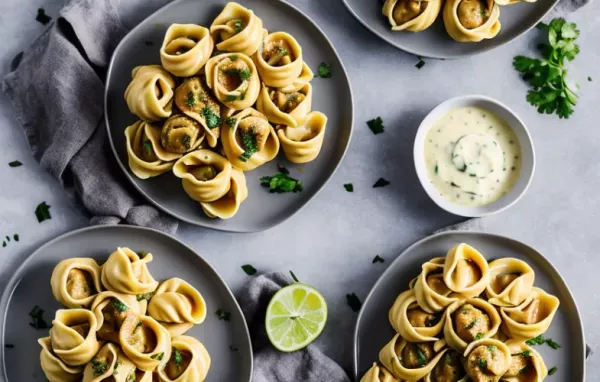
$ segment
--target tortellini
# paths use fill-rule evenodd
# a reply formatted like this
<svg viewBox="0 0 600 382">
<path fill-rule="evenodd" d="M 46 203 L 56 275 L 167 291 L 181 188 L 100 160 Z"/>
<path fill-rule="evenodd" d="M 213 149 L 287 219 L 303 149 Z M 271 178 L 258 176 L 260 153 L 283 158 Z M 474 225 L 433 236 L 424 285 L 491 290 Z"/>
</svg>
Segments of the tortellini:
<svg viewBox="0 0 600 382">
<path fill-rule="evenodd" d="M 212 89 L 217 99 L 222 103 L 228 107 L 235 110 L 242 110 L 252 106 L 256 102 L 260 89 L 260 80 L 255 66 L 252 60 L 246 55 L 239 53 L 230 53 L 216 56 L 210 59 L 205 66 L 207 86 Z"/>
<path fill-rule="evenodd" d="M 248 191 L 245 176 L 243 172 L 234 168 L 231 173 L 230 186 L 229 192 L 221 198 L 212 202 L 200 202 L 201 206 L 204 212 L 208 217 L 213 218 L 228 219 L 234 216 L 238 211 L 241 204 L 248 198 Z"/>
<path fill-rule="evenodd" d="M 539 382 L 543 381 L 548 374 L 547 368 L 541 356 L 536 350 L 531 347 L 527 346 L 525 342 L 517 340 L 510 340 L 505 343 L 509 348 L 511 355 L 511 362 L 509 367 L 502 377 L 502 381 L 511 382 L 522 382 L 524 381 Z"/>
<path fill-rule="evenodd" d="M 448 250 L 444 264 L 444 281 L 448 288 L 466 298 L 477 296 L 484 291 L 489 282 L 490 278 L 489 266 L 482 254 L 472 247 L 464 243 L 462 243 Z"/>
<path fill-rule="evenodd" d="M 405 340 L 397 333 L 389 343 L 383 347 L 379 354 L 379 360 L 395 377 L 401 380 L 406 380 L 415 381 L 422 378 L 431 371 L 447 350 L 443 341 L 435 342 L 412 343 Z"/>
<path fill-rule="evenodd" d="M 96 323 L 97 337 L 103 340 L 118 342 L 118 335 L 121 325 L 127 316 L 132 314 L 136 315 L 145 314 L 145 306 L 138 302 L 136 296 L 118 293 L 110 291 L 106 291 L 99 294 L 92 304 L 91 309 L 96 319 Z"/>
<path fill-rule="evenodd" d="M 137 121 L 132 125 L 128 126 L 125 131 L 128 160 L 128 164 L 133 173 L 140 179 L 145 179 L 163 174 L 172 168 L 175 160 L 182 155 L 168 152 L 161 146 L 161 129 L 147 122 L 141 121 Z"/>
<path fill-rule="evenodd" d="M 510 366 L 512 359 L 510 349 L 503 342 L 493 339 L 488 338 L 471 343 L 466 349 L 464 355 L 466 359 L 465 366 L 468 375 L 474 382 L 483 381 L 499 381 Z"/>
<path fill-rule="evenodd" d="M 183 154 L 197 148 L 201 143 L 205 136 L 205 132 L 198 122 L 184 115 L 175 115 L 166 120 L 161 131 L 161 146 L 170 153 Z"/>
<path fill-rule="evenodd" d="M 175 81 L 172 76 L 159 65 L 147 65 L 134 68 L 132 74 L 132 80 L 125 92 L 125 99 L 130 111 L 141 119 L 147 121 L 156 121 L 162 118 L 166 118 L 170 116 L 172 112 L 173 90 L 175 86 Z"/>
<path fill-rule="evenodd" d="M 521 304 L 531 293 L 534 282 L 535 276 L 533 269 L 524 261 L 513 258 L 503 258 L 492 261 L 489 265 L 491 276 L 490 282 L 486 288 L 486 294 L 491 304 L 498 306 L 515 306 Z"/>
<path fill-rule="evenodd" d="M 70 366 L 63 362 L 53 351 L 50 337 L 47 337 L 38 339 L 38 342 L 42 348 L 40 355 L 40 359 L 41 367 L 45 375 L 49 382 L 62 382 L 79 381 L 83 372 L 83 366 Z"/>
<path fill-rule="evenodd" d="M 216 100 L 200 77 L 193 77 L 185 80 L 175 91 L 175 102 L 178 108 L 186 115 L 200 123 L 205 129 L 207 143 L 211 148 L 216 146 L 220 131 L 221 108 Z"/>
<path fill-rule="evenodd" d="M 210 28 L 210 32 L 217 44 L 216 46 L 219 51 L 230 52 L 236 52 L 251 56 L 258 50 L 262 42 L 263 26 L 262 20 L 254 14 L 254 12 L 234 2 L 229 2 L 213 22 Z"/>
<path fill-rule="evenodd" d="M 270 88 L 263 84 L 263 86 L 256 105 L 259 112 L 263 113 L 269 121 L 274 124 L 280 124 L 293 127 L 301 125 L 306 119 L 312 107 L 312 86 L 308 82 L 303 88 L 291 93 L 285 93 L 275 88 Z"/>
<path fill-rule="evenodd" d="M 389 312 L 389 321 L 393 328 L 406 340 L 412 342 L 417 342 L 436 341 L 444 326 L 444 315 L 441 313 L 435 314 L 425 312 L 416 302 L 414 290 L 408 290 L 399 295 Z"/>
<path fill-rule="evenodd" d="M 301 74 L 303 67 L 302 49 L 294 37 L 287 33 L 283 32 L 275 32 L 270 34 L 265 30 L 262 44 L 253 57 L 257 68 L 264 84 L 270 87 L 279 88 L 283 88 L 292 84 Z"/>
<path fill-rule="evenodd" d="M 496 334 L 500 326 L 501 322 L 500 316 L 494 307 L 484 300 L 475 298 L 470 299 L 460 300 L 451 305 L 445 312 L 444 339 L 449 346 L 461 352 L 465 350 L 469 343 L 484 338 L 489 338 Z"/>
<path fill-rule="evenodd" d="M 101 278 L 102 283 L 108 290 L 134 295 L 152 292 L 157 288 L 158 283 L 150 274 L 147 268 L 147 264 L 153 260 L 152 254 L 148 253 L 142 258 L 137 254 L 128 248 L 119 248 L 111 254 L 102 269 Z"/>
<path fill-rule="evenodd" d="M 111 343 L 106 343 L 89 363 L 85 367 L 83 378 L 83 382 L 96 382 L 105 381 L 109 382 L 114 373 L 115 367 L 117 364 L 118 354 L 120 351 L 117 346 Z"/>
<path fill-rule="evenodd" d="M 152 371 L 157 368 L 161 368 L 171 356 L 171 337 L 168 331 L 155 320 L 148 316 L 144 316 L 128 315 L 122 323 L 119 333 L 119 341 L 123 351 L 132 362 L 140 369 L 146 371 Z"/>
<path fill-rule="evenodd" d="M 223 149 L 228 159 L 233 166 L 243 171 L 247 171 L 252 170 L 261 165 L 274 159 L 279 150 L 279 141 L 274 129 L 269 123 L 266 117 L 261 113 L 252 108 L 248 108 L 230 117 L 229 122 L 222 127 L 222 137 Z"/>
<path fill-rule="evenodd" d="M 170 382 L 200 382 L 204 381 L 210 367 L 211 359 L 209 354 L 203 344 L 193 337 L 185 336 L 173 337 L 172 344 L 172 350 L 171 357 L 163 368 L 158 371 L 159 377 L 161 381 Z"/>
<path fill-rule="evenodd" d="M 539 288 L 534 287 L 530 296 L 521 304 L 515 307 L 504 307 L 500 309 L 500 314 L 502 318 L 502 329 L 510 338 L 525 339 L 534 338 L 541 334 L 545 333 L 549 327 L 560 304 L 559 299 Z"/>
<path fill-rule="evenodd" d="M 297 92 L 301 89 L 306 85 L 310 83 L 314 77 L 314 74 L 308 65 L 303 61 L 301 73 L 298 78 L 295 79 L 291 84 L 284 87 L 279 88 L 280 91 L 284 93 L 290 93 Z"/>
<path fill-rule="evenodd" d="M 469 377 L 468 376 L 461 361 L 461 354 L 454 350 L 449 349 L 433 368 L 430 373 L 425 376 L 424 382 L 437 382 L 446 381 L 467 382 Z"/>
<path fill-rule="evenodd" d="M 168 71 L 179 77 L 187 77 L 196 75 L 205 64 L 212 54 L 214 47 L 214 42 L 207 28 L 193 24 L 172 24 L 168 29 L 164 38 L 160 53 L 161 62 L 163 67 Z"/>
<path fill-rule="evenodd" d="M 478 42 L 484 39 L 490 39 L 496 36 L 500 32 L 501 24 L 499 20 L 500 12 L 499 6 L 492 0 L 447 0 L 444 6 L 443 14 L 443 18 L 446 30 L 453 39 L 460 42 Z"/>
<path fill-rule="evenodd" d="M 206 304 L 200 293 L 193 287 L 182 279 L 176 278 L 172 278 L 163 282 L 156 291 L 148 306 L 148 314 L 155 319 L 168 330 L 171 335 L 175 336 L 183 334 L 194 325 L 202 324 L 206 316 Z"/>
<path fill-rule="evenodd" d="M 364 375 L 359 382 L 399 382 L 385 367 L 381 366 L 374 362 L 373 365 Z"/>
<path fill-rule="evenodd" d="M 422 271 L 415 281 L 414 284 L 415 295 L 418 303 L 426 312 L 433 313 L 441 311 L 458 299 L 449 295 L 453 292 L 445 285 L 443 277 L 443 268 L 444 258 L 441 262 L 432 260 L 422 265 Z"/>
<path fill-rule="evenodd" d="M 382 11 L 383 15 L 387 17 L 391 26 L 393 31 L 400 31 L 405 30 L 413 32 L 420 32 L 430 27 L 436 19 L 442 7 L 442 0 L 430 0 L 426 1 L 414 0 L 386 0 L 383 6 Z"/>
<path fill-rule="evenodd" d="M 310 112 L 307 116 L 303 124 L 297 127 L 283 127 L 278 130 L 278 135 L 281 147 L 283 150 L 287 159 L 293 163 L 307 163 L 313 161 L 318 155 L 322 147 L 324 138 L 327 121 L 327 117 L 323 113 L 317 112 Z"/>
<path fill-rule="evenodd" d="M 65 364 L 75 366 L 84 365 L 98 352 L 99 346 L 96 336 L 97 325 L 96 324 L 96 318 L 91 311 L 84 309 L 61 309 L 56 312 L 55 318 L 52 322 L 53 325 L 50 333 L 52 348 L 54 352 Z"/>
<path fill-rule="evenodd" d="M 63 260 L 57 264 L 53 270 L 51 278 L 51 287 L 54 298 L 63 305 L 69 308 L 76 308 L 87 307 L 91 304 L 97 293 L 101 291 L 101 284 L 100 280 L 101 268 L 94 259 L 88 258 L 72 258 Z"/>
<path fill-rule="evenodd" d="M 181 158 L 175 165 L 173 171 L 174 175 L 182 179 L 183 188 L 190 198 L 199 202 L 212 202 L 221 198 L 229 192 L 230 188 L 230 180 L 233 167 L 229 161 L 220 155 L 209 150 L 197 150 Z"/>
</svg>

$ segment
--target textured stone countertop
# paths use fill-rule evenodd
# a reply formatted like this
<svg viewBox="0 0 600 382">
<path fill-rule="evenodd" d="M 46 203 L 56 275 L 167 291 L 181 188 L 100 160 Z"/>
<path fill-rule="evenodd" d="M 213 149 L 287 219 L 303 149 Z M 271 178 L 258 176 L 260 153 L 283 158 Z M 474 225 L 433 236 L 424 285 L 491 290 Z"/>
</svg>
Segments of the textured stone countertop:
<svg viewBox="0 0 600 382">
<path fill-rule="evenodd" d="M 228 234 L 181 224 L 177 236 L 195 249 L 213 264 L 235 292 L 249 279 L 239 266 L 248 262 L 261 271 L 293 270 L 298 277 L 322 291 L 329 304 L 329 323 L 317 343 L 324 352 L 351 370 L 352 333 L 357 315 L 346 306 L 345 294 L 355 292 L 362 300 L 389 263 L 410 244 L 438 229 L 461 220 L 442 211 L 428 199 L 418 182 L 412 162 L 412 145 L 416 129 L 427 112 L 439 103 L 454 96 L 477 93 L 493 97 L 510 106 L 527 124 L 534 141 L 537 157 L 536 173 L 529 191 L 519 203 L 504 213 L 484 219 L 485 230 L 523 241 L 544 253 L 559 269 L 577 300 L 585 327 L 586 340 L 594 349 L 600 347 L 600 234 L 600 126 L 598 119 L 600 100 L 600 2 L 596 2 L 569 16 L 581 29 L 581 53 L 572 65 L 571 76 L 581 84 L 581 100 L 569 121 L 539 114 L 525 101 L 526 85 L 511 67 L 512 58 L 519 54 L 534 54 L 537 31 L 532 31 L 513 42 L 488 53 L 456 61 L 428 61 L 422 69 L 416 69 L 417 58 L 393 48 L 362 27 L 345 9 L 341 1 L 292 0 L 317 22 L 336 46 L 349 73 L 355 97 L 355 125 L 351 145 L 343 163 L 335 175 L 317 197 L 297 215 L 269 231 L 253 234 Z M 18 232 L 21 241 L 0 249 L 0 267 L 14 266 L 41 244 L 67 231 L 87 225 L 87 219 L 72 206 L 57 181 L 40 169 L 30 154 L 27 142 L 15 119 L 6 95 L 1 94 L 0 104 L 0 237 Z M 15 54 L 23 49 L 45 29 L 35 21 L 37 7 L 44 7 L 50 16 L 56 17 L 64 0 L 3 0 L 0 5 L 0 76 L 6 73 Z M 51 205 L 52 220 L 38 224 L 33 210 L 42 200 Z M 385 123 L 386 133 L 374 136 L 364 122 L 381 115 Z M 597 354 L 587 361 L 589 381 L 600 381 L 600 361 Z M 391 186 L 377 189 L 370 187 L 379 176 L 391 180 Z M 385 264 L 370 264 L 375 254 L 386 258 Z M 25 166 L 11 169 L 6 163 L 19 159 Z M 343 183 L 354 183 L 354 193 L 346 193 Z"/>
</svg>

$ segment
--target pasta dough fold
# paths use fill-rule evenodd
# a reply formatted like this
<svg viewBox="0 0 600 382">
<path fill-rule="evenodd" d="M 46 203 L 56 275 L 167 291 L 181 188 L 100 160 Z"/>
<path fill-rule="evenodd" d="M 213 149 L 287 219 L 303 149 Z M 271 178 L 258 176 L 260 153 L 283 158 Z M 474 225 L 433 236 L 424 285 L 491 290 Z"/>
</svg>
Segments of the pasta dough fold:
<svg viewBox="0 0 600 382">
<path fill-rule="evenodd" d="M 500 316 L 494 307 L 486 301 L 476 298 L 457 301 L 447 308 L 445 313 L 444 334 L 444 338 L 448 346 L 462 353 L 469 343 L 479 339 L 492 337 L 497 333 L 501 323 Z"/>
<path fill-rule="evenodd" d="M 515 307 L 504 307 L 500 308 L 500 314 L 502 318 L 502 329 L 508 336 L 514 339 L 529 339 L 545 333 L 551 324 L 555 314 L 559 307 L 560 303 L 558 298 L 546 292 L 540 288 L 534 287 L 529 297 L 521 304 Z"/>
<path fill-rule="evenodd" d="M 484 39 L 489 39 L 493 38 L 500 32 L 501 26 L 499 19 L 500 14 L 500 10 L 497 4 L 492 0 L 447 0 L 444 5 L 443 18 L 446 30 L 453 39 L 459 42 L 478 42 Z"/>
<path fill-rule="evenodd" d="M 146 301 L 139 302 L 134 295 L 123 294 L 110 291 L 105 292 L 101 292 L 95 299 L 91 307 L 91 309 L 96 319 L 96 323 L 97 337 L 103 340 L 118 342 L 118 335 L 121 325 L 127 316 L 132 314 L 135 315 L 145 314 Z"/>
<path fill-rule="evenodd" d="M 512 360 L 511 353 L 507 345 L 495 339 L 487 338 L 471 343 L 466 349 L 463 356 L 466 357 L 465 367 L 468 374 L 473 381 L 491 381 L 495 382 L 499 380 L 508 369 Z"/>
<path fill-rule="evenodd" d="M 412 32 L 420 32 L 430 27 L 437 18 L 440 12 L 442 5 L 442 0 L 430 0 L 426 1 L 410 0 L 386 0 L 383 6 L 382 11 L 383 15 L 387 17 L 393 31 L 399 31 L 406 30 Z"/>
<path fill-rule="evenodd" d="M 216 153 L 209 150 L 201 149 L 188 154 L 180 159 L 174 166 L 173 171 L 175 176 L 182 179 L 183 188 L 190 198 L 199 202 L 212 202 L 221 198 L 229 192 L 231 186 L 230 181 L 232 169 L 232 165 L 227 159 Z"/>
<path fill-rule="evenodd" d="M 50 283 L 54 298 L 61 304 L 69 308 L 77 308 L 88 307 L 101 289 L 101 284 L 100 280 L 101 268 L 93 258 L 70 258 L 60 261 L 53 270 Z"/>
<path fill-rule="evenodd" d="M 50 333 L 52 348 L 54 352 L 65 364 L 75 366 L 80 366 L 85 364 L 92 359 L 99 349 L 99 344 L 96 337 L 96 329 L 97 325 L 96 318 L 91 311 L 84 309 L 62 309 L 56 311 L 55 317 L 52 323 L 53 325 Z"/>
<path fill-rule="evenodd" d="M 106 343 L 95 356 L 86 366 L 84 370 L 83 382 L 99 382 L 104 381 L 108 382 L 111 381 L 117 361 L 120 350 L 117 346 L 111 343 Z"/>
<path fill-rule="evenodd" d="M 401 380 L 415 381 L 420 379 L 430 372 L 447 350 L 443 341 L 439 341 L 435 343 L 430 342 L 420 343 L 412 343 L 405 340 L 397 333 L 389 343 L 383 347 L 379 354 L 379 360 L 395 377 Z"/>
<path fill-rule="evenodd" d="M 181 114 L 172 116 L 166 120 L 162 128 L 161 135 L 161 145 L 167 152 L 178 154 L 183 154 L 197 148 L 201 143 L 205 136 L 205 131 L 198 122 L 193 119 Z"/>
<path fill-rule="evenodd" d="M 458 299 L 454 296 L 450 296 L 452 292 L 446 285 L 443 280 L 444 258 L 439 258 L 429 261 L 422 265 L 422 271 L 413 283 L 416 298 L 419 305 L 422 309 L 429 313 L 435 313 L 441 311 Z"/>
<path fill-rule="evenodd" d="M 385 367 L 381 366 L 374 362 L 373 365 L 363 376 L 359 382 L 399 382 Z"/>
<path fill-rule="evenodd" d="M 146 179 L 160 175 L 170 170 L 173 166 L 174 161 L 182 155 L 170 153 L 163 149 L 160 142 L 161 129 L 149 123 L 141 121 L 137 121 L 125 129 L 126 143 L 128 158 L 128 164 L 134 175 L 141 179 Z"/>
<path fill-rule="evenodd" d="M 256 53 L 252 57 L 260 74 L 260 76 L 265 85 L 276 88 L 283 88 L 293 84 L 296 79 L 300 76 L 303 66 L 302 49 L 294 37 L 287 33 L 283 32 L 276 32 L 269 34 L 265 29 L 263 32 L 263 42 Z"/>
<path fill-rule="evenodd" d="M 256 104 L 257 110 L 265 115 L 269 122 L 294 127 L 301 125 L 306 119 L 308 114 L 312 108 L 312 86 L 308 82 L 304 87 L 295 92 L 289 93 L 285 93 L 275 88 L 268 88 L 264 83 Z"/>
<path fill-rule="evenodd" d="M 436 337 L 441 333 L 444 326 L 444 315 L 440 313 L 434 314 L 427 313 L 418 306 L 414 290 L 407 290 L 399 295 L 393 305 L 389 312 L 389 321 L 393 328 L 406 340 L 410 342 L 419 342 L 436 341 L 440 339 Z"/>
<path fill-rule="evenodd" d="M 238 52 L 251 57 L 258 49 L 262 41 L 263 21 L 254 14 L 254 12 L 234 2 L 229 2 L 213 22 L 210 28 L 210 32 L 217 44 L 216 46 L 219 51 L 232 52 Z"/>
<path fill-rule="evenodd" d="M 171 355 L 171 337 L 168 331 L 163 327 L 154 319 L 148 316 L 144 316 L 128 315 L 122 323 L 119 333 L 119 342 L 125 355 L 140 369 L 146 371 L 152 371 L 156 369 L 164 367 Z"/>
<path fill-rule="evenodd" d="M 324 138 L 327 121 L 327 117 L 322 112 L 312 112 L 307 115 L 303 124 L 297 127 L 283 127 L 278 130 L 278 137 L 282 148 L 287 159 L 293 163 L 307 163 L 313 161 L 319 154 L 322 147 Z"/>
<path fill-rule="evenodd" d="M 490 283 L 486 286 L 486 294 L 490 303 L 497 306 L 515 306 L 521 304 L 531 293 L 534 282 L 535 276 L 533 269 L 525 262 L 514 258 L 503 258 L 492 261 L 489 265 L 491 277 Z"/>
<path fill-rule="evenodd" d="M 502 381 L 509 382 L 522 382 L 526 381 L 533 382 L 542 382 L 548 374 L 547 368 L 540 354 L 534 349 L 526 345 L 525 342 L 517 340 L 510 340 L 505 343 L 508 347 L 512 356 L 511 357 L 511 363 L 508 369 L 502 377 Z"/>
<path fill-rule="evenodd" d="M 170 72 L 179 77 L 187 77 L 196 75 L 205 64 L 212 54 L 214 47 L 214 42 L 207 28 L 193 24 L 173 24 L 167 29 L 160 52 L 162 66 Z"/>
<path fill-rule="evenodd" d="M 111 254 L 106 262 L 102 267 L 101 278 L 102 283 L 108 290 L 133 295 L 149 293 L 154 291 L 157 287 L 158 283 L 150 274 L 146 265 L 153 260 L 152 254 L 148 253 L 141 259 L 137 254 L 128 248 L 123 248 L 119 248 Z"/>
<path fill-rule="evenodd" d="M 141 119 L 147 121 L 156 121 L 162 118 L 166 118 L 170 116 L 172 112 L 172 108 L 173 90 L 175 86 L 175 81 L 171 75 L 159 65 L 148 65 L 135 67 L 132 72 L 132 79 L 125 92 L 125 99 L 130 111 Z"/>
<path fill-rule="evenodd" d="M 200 202 L 201 206 L 204 212 L 208 217 L 213 218 L 228 219 L 234 216 L 237 212 L 242 202 L 246 200 L 248 196 L 248 191 L 245 176 L 243 172 L 234 168 L 231 173 L 230 188 L 228 193 L 218 200 L 211 202 Z"/>
<path fill-rule="evenodd" d="M 474 248 L 464 243 L 462 243 L 448 250 L 444 264 L 444 281 L 448 288 L 466 298 L 470 298 L 478 295 L 484 291 L 490 280 L 489 266 L 484 256 Z"/>
<path fill-rule="evenodd" d="M 38 338 L 38 342 L 42 348 L 40 355 L 40 361 L 41 367 L 45 375 L 49 382 L 64 382 L 79 381 L 83 372 L 83 366 L 70 366 L 64 363 L 53 351 L 50 337 Z"/>
<path fill-rule="evenodd" d="M 197 339 L 187 336 L 179 336 L 173 338 L 172 343 L 173 350 L 169 359 L 164 368 L 158 370 L 158 374 L 161 381 L 168 382 L 200 382 L 204 381 L 211 365 L 211 358 L 205 347 Z"/>
<path fill-rule="evenodd" d="M 256 102 L 260 89 L 260 79 L 253 61 L 246 55 L 239 53 L 229 53 L 212 57 L 207 63 L 205 68 L 207 85 L 214 91 L 216 98 L 228 107 L 235 110 L 242 110 L 252 106 Z"/>
</svg>

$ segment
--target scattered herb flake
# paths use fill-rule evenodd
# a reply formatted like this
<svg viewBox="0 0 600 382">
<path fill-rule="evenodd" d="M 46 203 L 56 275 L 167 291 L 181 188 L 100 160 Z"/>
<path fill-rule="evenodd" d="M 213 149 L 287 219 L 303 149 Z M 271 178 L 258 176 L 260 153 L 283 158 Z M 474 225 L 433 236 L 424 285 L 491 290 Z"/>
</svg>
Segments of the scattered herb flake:
<svg viewBox="0 0 600 382">
<path fill-rule="evenodd" d="M 323 62 L 319 64 L 318 69 L 318 76 L 322 78 L 330 78 L 332 77 L 331 66 L 330 64 L 324 63 Z"/>
<path fill-rule="evenodd" d="M 241 20 L 237 20 L 234 22 L 234 26 L 236 33 L 236 34 L 241 32 L 243 30 L 243 26 Z"/>
<path fill-rule="evenodd" d="M 459 188 L 461 187 L 453 182 L 451 182 L 451 186 L 454 187 Z"/>
<path fill-rule="evenodd" d="M 293 271 L 290 270 L 289 272 L 292 278 L 295 282 L 299 282 L 298 278 L 296 276 Z"/>
<path fill-rule="evenodd" d="M 150 141 L 145 141 L 143 144 L 143 151 L 147 154 L 151 154 L 153 149 L 152 145 Z"/>
<path fill-rule="evenodd" d="M 2 242 L 2 247 L 6 247 L 7 245 L 5 241 Z"/>
<path fill-rule="evenodd" d="M 557 349 L 561 347 L 562 346 L 550 338 L 546 338 L 542 336 L 544 335 L 540 335 L 536 337 L 528 340 L 526 342 L 527 345 L 532 346 L 546 344 L 553 349 Z"/>
<path fill-rule="evenodd" d="M 373 133 L 374 135 L 379 134 L 384 132 L 384 128 L 383 121 L 380 116 L 376 118 L 366 122 L 369 128 Z"/>
<path fill-rule="evenodd" d="M 476 333 L 475 340 L 479 340 L 483 338 L 484 334 L 482 333 L 478 333 L 477 335 Z"/>
<path fill-rule="evenodd" d="M 183 357 L 179 349 L 173 347 L 172 350 L 173 355 L 173 359 L 175 364 L 178 368 L 182 366 L 184 362 L 184 361 Z"/>
<path fill-rule="evenodd" d="M 16 160 L 14 161 L 9 162 L 9 166 L 12 167 L 18 167 L 23 165 L 21 161 Z"/>
<path fill-rule="evenodd" d="M 249 69 L 243 69 L 245 70 L 240 70 L 239 73 L 240 78 L 245 81 L 249 80 L 251 76 L 251 73 Z"/>
<path fill-rule="evenodd" d="M 478 323 L 480 319 L 478 318 L 475 319 L 465 327 L 466 330 L 470 330 L 471 329 Z"/>
<path fill-rule="evenodd" d="M 5 344 L 5 348 L 11 348 L 11 349 L 15 347 L 14 344 Z"/>
<path fill-rule="evenodd" d="M 216 316 L 217 315 L 219 320 L 230 321 L 231 315 L 231 313 L 223 310 L 222 309 L 218 309 L 216 312 Z"/>
<path fill-rule="evenodd" d="M 238 98 L 238 96 L 236 95 L 227 95 L 225 98 L 225 102 L 232 102 L 237 100 Z"/>
<path fill-rule="evenodd" d="M 35 305 L 33 309 L 29 312 L 29 316 L 31 317 L 31 322 L 28 324 L 32 327 L 37 330 L 46 329 L 50 328 L 43 318 L 44 310 L 42 310 L 39 306 Z"/>
<path fill-rule="evenodd" d="M 348 183 L 343 185 L 346 191 L 349 192 L 353 192 L 353 185 L 352 183 Z"/>
<path fill-rule="evenodd" d="M 155 292 L 148 292 L 150 293 L 141 294 L 137 294 L 136 296 L 136 300 L 139 301 L 146 300 L 148 301 L 153 297 L 154 293 Z"/>
<path fill-rule="evenodd" d="M 257 273 L 257 271 L 252 265 L 248 264 L 242 266 L 241 267 L 247 275 L 251 276 Z"/>
<path fill-rule="evenodd" d="M 273 176 L 268 176 L 260 178 L 261 186 L 268 187 L 270 193 L 277 193 L 298 192 L 302 191 L 303 187 L 302 183 L 298 180 L 289 176 L 289 174 L 280 171 L 280 172 Z"/>
<path fill-rule="evenodd" d="M 230 351 L 235 352 L 239 351 L 240 350 L 236 347 L 232 345 L 229 346 Z"/>
<path fill-rule="evenodd" d="M 36 207 L 35 214 L 37 218 L 39 223 L 43 222 L 45 220 L 51 219 L 51 215 L 49 211 L 49 210 L 51 206 L 47 205 L 45 201 L 41 203 Z"/>
<path fill-rule="evenodd" d="M 190 135 L 186 134 L 185 134 L 181 136 L 180 140 L 182 145 L 188 150 L 191 148 L 191 139 Z"/>
<path fill-rule="evenodd" d="M 531 353 L 531 351 L 530 350 L 526 350 L 522 352 L 515 355 L 521 355 L 525 357 L 530 357 Z"/>
<path fill-rule="evenodd" d="M 358 297 L 357 297 L 355 293 L 350 293 L 352 294 L 346 294 L 346 297 L 347 303 L 352 310 L 352 311 L 357 312 L 361 309 L 362 304 Z"/>
<path fill-rule="evenodd" d="M 421 58 L 423 57 L 418 56 L 419 61 L 418 62 L 415 66 L 417 69 L 421 69 L 425 64 L 425 61 Z"/>
<path fill-rule="evenodd" d="M 427 362 L 427 357 L 426 355 L 417 344 L 416 350 L 417 356 L 417 360 L 419 367 L 420 367 L 424 366 Z"/>
<path fill-rule="evenodd" d="M 145 40 L 144 42 L 146 46 L 153 46 L 154 44 L 153 42 L 149 40 Z"/>
<path fill-rule="evenodd" d="M 289 170 L 285 167 L 278 164 L 277 167 L 279 172 L 283 174 L 289 174 Z"/>
<path fill-rule="evenodd" d="M 385 259 L 384 259 L 378 255 L 376 255 L 374 259 L 372 261 L 373 264 L 378 263 L 384 263 L 385 261 Z"/>
<path fill-rule="evenodd" d="M 107 363 L 96 359 L 97 358 L 95 358 L 91 360 L 92 369 L 93 373 L 94 376 L 98 376 L 102 375 L 106 372 L 107 368 Z"/>
<path fill-rule="evenodd" d="M 40 22 L 41 24 L 46 25 L 50 22 L 52 18 L 50 16 L 46 15 L 45 10 L 44 8 L 38 8 L 36 19 L 36 21 Z"/>
<path fill-rule="evenodd" d="M 556 373 L 557 369 L 557 367 L 552 367 L 552 368 L 548 370 L 548 375 L 552 375 Z"/>
<path fill-rule="evenodd" d="M 128 306 L 118 299 L 117 298 L 113 298 L 112 300 L 112 304 L 114 308 L 121 312 L 124 312 L 128 310 Z"/>
<path fill-rule="evenodd" d="M 487 369 L 487 361 L 484 359 L 479 357 L 477 365 L 480 369 L 485 370 Z"/>
<path fill-rule="evenodd" d="M 164 356 L 164 352 L 162 352 L 158 353 L 153 355 L 152 354 L 150 358 L 156 360 L 160 361 L 162 360 Z"/>
<path fill-rule="evenodd" d="M 244 152 L 239 159 L 244 162 L 245 162 L 254 154 L 259 151 L 256 140 L 256 134 L 252 131 L 248 131 L 248 132 L 240 130 L 241 140 L 241 145 L 244 150 Z"/>
<path fill-rule="evenodd" d="M 521 374 L 525 374 L 528 373 L 530 368 L 529 369 L 529 365 L 527 365 L 525 366 L 519 370 L 520 375 Z"/>
<path fill-rule="evenodd" d="M 236 119 L 232 117 L 227 117 L 225 121 L 229 128 L 232 129 L 235 127 Z"/>
<path fill-rule="evenodd" d="M 375 183 L 373 186 L 373 188 L 379 188 L 387 186 L 392 183 L 383 178 L 379 178 Z"/>
<path fill-rule="evenodd" d="M 587 76 L 589 77 L 587 78 L 589 82 L 592 82 L 592 77 L 591 76 Z"/>
</svg>

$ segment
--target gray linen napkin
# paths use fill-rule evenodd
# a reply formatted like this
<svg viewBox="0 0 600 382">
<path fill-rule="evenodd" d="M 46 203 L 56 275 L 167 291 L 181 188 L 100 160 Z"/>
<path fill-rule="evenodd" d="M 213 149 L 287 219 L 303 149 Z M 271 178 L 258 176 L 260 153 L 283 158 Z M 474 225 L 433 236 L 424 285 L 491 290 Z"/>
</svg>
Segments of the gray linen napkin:
<svg viewBox="0 0 600 382">
<path fill-rule="evenodd" d="M 254 367 L 253 382 L 349 382 L 350 380 L 342 368 L 324 354 L 314 345 L 309 345 L 306 349 L 291 353 L 283 353 L 276 350 L 270 343 L 265 331 L 265 314 L 267 306 L 271 298 L 280 288 L 294 282 L 290 277 L 280 273 L 270 273 L 253 278 L 244 288 L 240 296 L 240 304 L 250 329 L 254 353 Z"/>
</svg>

